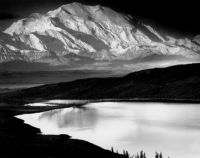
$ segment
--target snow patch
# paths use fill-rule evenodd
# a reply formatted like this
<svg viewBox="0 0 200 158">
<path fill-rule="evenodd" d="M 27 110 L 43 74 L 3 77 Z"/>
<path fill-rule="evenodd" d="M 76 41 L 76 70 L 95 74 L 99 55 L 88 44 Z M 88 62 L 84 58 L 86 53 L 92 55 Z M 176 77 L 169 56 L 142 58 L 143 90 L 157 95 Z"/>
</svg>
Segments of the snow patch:
<svg viewBox="0 0 200 158">
<path fill-rule="evenodd" d="M 155 30 L 155 29 L 148 25 L 143 24 L 143 26 L 144 26 L 152 33 L 158 37 L 161 41 L 165 42 L 165 39 L 156 31 Z"/>
</svg>

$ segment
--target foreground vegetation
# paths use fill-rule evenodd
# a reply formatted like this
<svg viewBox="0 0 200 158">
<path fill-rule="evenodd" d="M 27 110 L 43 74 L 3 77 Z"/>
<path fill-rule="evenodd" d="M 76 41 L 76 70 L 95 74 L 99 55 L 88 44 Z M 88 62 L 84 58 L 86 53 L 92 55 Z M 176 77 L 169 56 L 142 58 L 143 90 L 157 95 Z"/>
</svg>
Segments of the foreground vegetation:
<svg viewBox="0 0 200 158">
<path fill-rule="evenodd" d="M 147 154 L 143 151 L 140 151 L 140 153 L 136 153 L 136 154 L 131 156 L 128 151 L 124 150 L 123 152 L 123 156 L 126 158 L 148 158 Z M 155 152 L 155 158 L 163 158 L 163 157 L 162 153 Z M 111 150 L 114 154 L 115 153 L 114 149 L 112 147 Z M 119 152 L 117 151 L 115 152 L 117 153 Z"/>
</svg>

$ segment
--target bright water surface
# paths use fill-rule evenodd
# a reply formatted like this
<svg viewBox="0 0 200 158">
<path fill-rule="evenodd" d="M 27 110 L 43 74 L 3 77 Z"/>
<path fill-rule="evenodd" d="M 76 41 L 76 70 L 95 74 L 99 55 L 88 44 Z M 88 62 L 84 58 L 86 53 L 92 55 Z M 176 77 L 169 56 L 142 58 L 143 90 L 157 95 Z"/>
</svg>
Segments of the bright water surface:
<svg viewBox="0 0 200 158">
<path fill-rule="evenodd" d="M 16 117 L 23 119 L 28 124 L 40 128 L 43 134 L 66 134 L 70 135 L 74 138 L 82 139 L 100 146 L 109 150 L 113 146 L 115 150 L 119 150 L 120 152 L 124 149 L 128 150 L 132 155 L 141 150 L 144 150 L 149 158 L 153 158 L 155 151 L 163 151 L 164 158 L 169 156 L 171 158 L 200 158 L 200 105 L 184 104 L 145 103 L 104 102 L 102 103 L 91 103 L 86 105 L 82 108 L 68 108 L 33 114 L 27 114 Z"/>
</svg>

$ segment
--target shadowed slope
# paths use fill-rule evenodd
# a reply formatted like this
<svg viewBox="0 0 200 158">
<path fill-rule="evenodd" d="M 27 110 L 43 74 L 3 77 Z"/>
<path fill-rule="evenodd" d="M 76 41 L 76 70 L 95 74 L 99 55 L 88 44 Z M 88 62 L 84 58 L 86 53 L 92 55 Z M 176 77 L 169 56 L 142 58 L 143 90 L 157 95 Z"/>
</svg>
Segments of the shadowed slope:
<svg viewBox="0 0 200 158">
<path fill-rule="evenodd" d="M 3 102 L 9 99 L 13 100 L 32 99 L 40 98 L 45 99 L 152 99 L 181 100 L 199 100 L 200 96 L 200 64 L 194 64 L 192 65 L 187 65 L 175 66 L 167 68 L 159 69 L 151 69 L 133 73 L 128 75 L 121 78 L 95 78 L 79 80 L 71 82 L 48 85 L 43 86 L 34 88 L 27 89 L 15 92 L 4 94 L 0 97 Z"/>
</svg>

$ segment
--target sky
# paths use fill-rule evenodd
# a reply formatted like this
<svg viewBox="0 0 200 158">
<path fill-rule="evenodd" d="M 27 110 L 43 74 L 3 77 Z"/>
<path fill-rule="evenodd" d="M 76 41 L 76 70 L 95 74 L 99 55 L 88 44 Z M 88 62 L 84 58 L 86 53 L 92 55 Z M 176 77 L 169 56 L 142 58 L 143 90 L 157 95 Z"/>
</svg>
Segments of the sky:
<svg viewBox="0 0 200 158">
<path fill-rule="evenodd" d="M 85 4 L 94 5 L 98 4 L 109 7 L 119 12 L 132 15 L 134 17 L 143 21 L 153 24 L 155 28 L 162 29 L 169 31 L 175 34 L 185 35 L 191 37 L 200 34 L 199 9 L 199 5 L 197 2 L 190 0 L 185 1 L 169 0 L 165 1 L 165 0 L 156 1 L 150 0 L 94 0 L 76 0 L 76 2 L 84 3 Z M 19 18 L 23 18 L 35 12 L 44 13 L 50 10 L 57 9 L 60 5 L 69 3 L 75 1 L 71 0 L 0 0 L 0 30 L 2 30 L 9 26 L 12 22 Z"/>
</svg>

